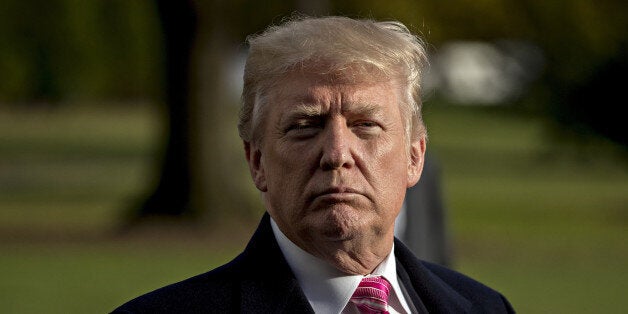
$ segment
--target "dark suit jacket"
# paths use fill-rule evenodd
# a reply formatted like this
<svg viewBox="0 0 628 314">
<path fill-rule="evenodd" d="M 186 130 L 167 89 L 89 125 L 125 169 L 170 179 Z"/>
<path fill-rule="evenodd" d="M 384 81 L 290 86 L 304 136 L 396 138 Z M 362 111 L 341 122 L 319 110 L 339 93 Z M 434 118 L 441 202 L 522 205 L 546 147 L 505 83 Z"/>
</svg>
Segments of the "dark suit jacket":
<svg viewBox="0 0 628 314">
<path fill-rule="evenodd" d="M 314 313 L 289 266 L 283 256 L 272 232 L 268 214 L 265 214 L 257 230 L 243 252 L 232 261 L 211 271 L 159 289 L 132 300 L 116 309 L 113 313 L 306 313 Z M 430 313 L 513 313 L 511 306 L 501 294 L 463 275 L 443 267 L 418 260 L 400 241 L 395 240 L 395 251 L 398 275 L 407 291 L 413 304 L 422 313 L 426 310 Z"/>
</svg>

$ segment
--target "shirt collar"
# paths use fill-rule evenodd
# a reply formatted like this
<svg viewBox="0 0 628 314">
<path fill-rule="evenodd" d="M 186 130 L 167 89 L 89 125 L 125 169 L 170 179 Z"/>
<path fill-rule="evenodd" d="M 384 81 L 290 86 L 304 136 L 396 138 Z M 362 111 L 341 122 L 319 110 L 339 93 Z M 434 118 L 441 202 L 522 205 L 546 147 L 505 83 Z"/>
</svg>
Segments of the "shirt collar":
<svg viewBox="0 0 628 314">
<path fill-rule="evenodd" d="M 345 274 L 325 261 L 310 254 L 299 247 L 286 237 L 271 217 L 271 224 L 274 235 L 285 258 L 292 270 L 315 313 L 341 313 L 347 304 L 350 298 L 364 276 Z M 409 312 L 397 279 L 394 245 L 390 253 L 371 275 L 381 275 L 389 281 L 394 292 L 406 312 Z"/>
</svg>

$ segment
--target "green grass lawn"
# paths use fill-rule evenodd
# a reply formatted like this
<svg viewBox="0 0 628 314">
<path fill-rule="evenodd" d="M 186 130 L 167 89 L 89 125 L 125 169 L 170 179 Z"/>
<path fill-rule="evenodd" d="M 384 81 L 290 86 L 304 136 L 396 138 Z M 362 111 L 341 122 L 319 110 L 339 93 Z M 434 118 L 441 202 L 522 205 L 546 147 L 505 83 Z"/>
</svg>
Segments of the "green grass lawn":
<svg viewBox="0 0 628 314">
<path fill-rule="evenodd" d="M 604 142 L 583 142 L 574 147 L 574 141 L 552 142 L 544 139 L 546 132 L 540 119 L 520 114 L 514 114 L 493 109 L 447 108 L 433 108 L 425 115 L 431 133 L 431 147 L 442 160 L 446 200 L 450 213 L 450 224 L 453 232 L 456 268 L 502 291 L 520 313 L 620 313 L 628 307 L 628 301 L 624 296 L 628 288 L 628 247 L 626 241 L 628 226 L 628 166 L 625 160 Z"/>
<path fill-rule="evenodd" d="M 124 234 L 115 232 L 123 211 L 136 206 L 153 182 L 153 168 L 160 133 L 157 113 L 147 105 L 118 105 L 112 106 L 62 107 L 55 110 L 0 110 L 0 307 L 3 313 L 104 313 L 132 297 L 161 286 L 208 270 L 234 257 L 241 249 L 254 226 L 249 222 L 208 231 L 201 225 L 187 228 L 164 224 Z M 427 107 L 426 120 L 430 134 L 429 150 L 438 160 L 442 168 L 445 200 L 454 247 L 454 267 L 503 292 L 520 313 L 619 313 L 628 308 L 628 248 L 626 241 L 628 226 L 628 165 L 606 143 L 592 140 L 563 142 L 548 141 L 541 120 L 532 116 L 493 109 L 440 107 Z"/>
</svg>

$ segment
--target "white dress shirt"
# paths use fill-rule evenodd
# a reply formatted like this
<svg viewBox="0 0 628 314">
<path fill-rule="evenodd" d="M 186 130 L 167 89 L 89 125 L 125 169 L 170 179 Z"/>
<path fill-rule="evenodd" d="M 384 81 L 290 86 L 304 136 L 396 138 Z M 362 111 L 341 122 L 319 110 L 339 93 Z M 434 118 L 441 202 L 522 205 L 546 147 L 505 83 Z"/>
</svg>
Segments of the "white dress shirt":
<svg viewBox="0 0 628 314">
<path fill-rule="evenodd" d="M 349 300 L 364 276 L 360 275 L 352 275 L 344 273 L 334 267 L 327 262 L 312 255 L 301 249 L 285 236 L 271 217 L 271 224 L 274 235 L 285 258 L 296 277 L 304 293 L 315 313 L 327 314 L 348 313 L 359 313 L 358 309 Z M 410 306 L 406 301 L 406 291 L 400 286 L 396 271 L 396 265 L 393 247 L 390 253 L 378 267 L 370 275 L 382 276 L 390 282 L 392 290 L 389 296 L 388 309 L 389 313 L 411 313 Z"/>
</svg>

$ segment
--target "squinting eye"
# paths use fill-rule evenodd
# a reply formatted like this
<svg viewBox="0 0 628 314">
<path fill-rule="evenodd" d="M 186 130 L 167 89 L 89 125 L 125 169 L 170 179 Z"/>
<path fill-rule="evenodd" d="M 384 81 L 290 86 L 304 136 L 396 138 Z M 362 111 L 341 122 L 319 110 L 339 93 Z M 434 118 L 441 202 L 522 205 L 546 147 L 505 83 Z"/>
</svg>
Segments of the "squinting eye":
<svg viewBox="0 0 628 314">
<path fill-rule="evenodd" d="M 284 132 L 289 136 L 297 138 L 305 138 L 313 136 L 320 130 L 322 124 L 314 122 L 308 121 L 299 121 L 290 125 L 286 128 Z"/>
<path fill-rule="evenodd" d="M 367 127 L 374 127 L 378 126 L 377 123 L 370 121 L 366 121 L 364 122 L 360 122 L 356 124 L 356 126 Z"/>
<path fill-rule="evenodd" d="M 315 125 L 310 123 L 296 123 L 289 126 L 286 131 L 288 132 L 291 131 L 300 131 L 309 129 L 315 127 Z"/>
<path fill-rule="evenodd" d="M 293 125 L 292 128 L 293 129 L 299 130 L 311 128 L 313 127 L 313 125 L 308 123 L 301 123 L 299 124 Z"/>
<path fill-rule="evenodd" d="M 359 136 L 363 138 L 369 138 L 378 134 L 382 129 L 380 124 L 374 121 L 367 120 L 363 121 L 357 121 L 353 123 L 351 127 L 354 133 Z"/>
<path fill-rule="evenodd" d="M 379 127 L 379 124 L 373 121 L 358 121 L 353 124 L 354 127 L 367 128 Z"/>
</svg>

